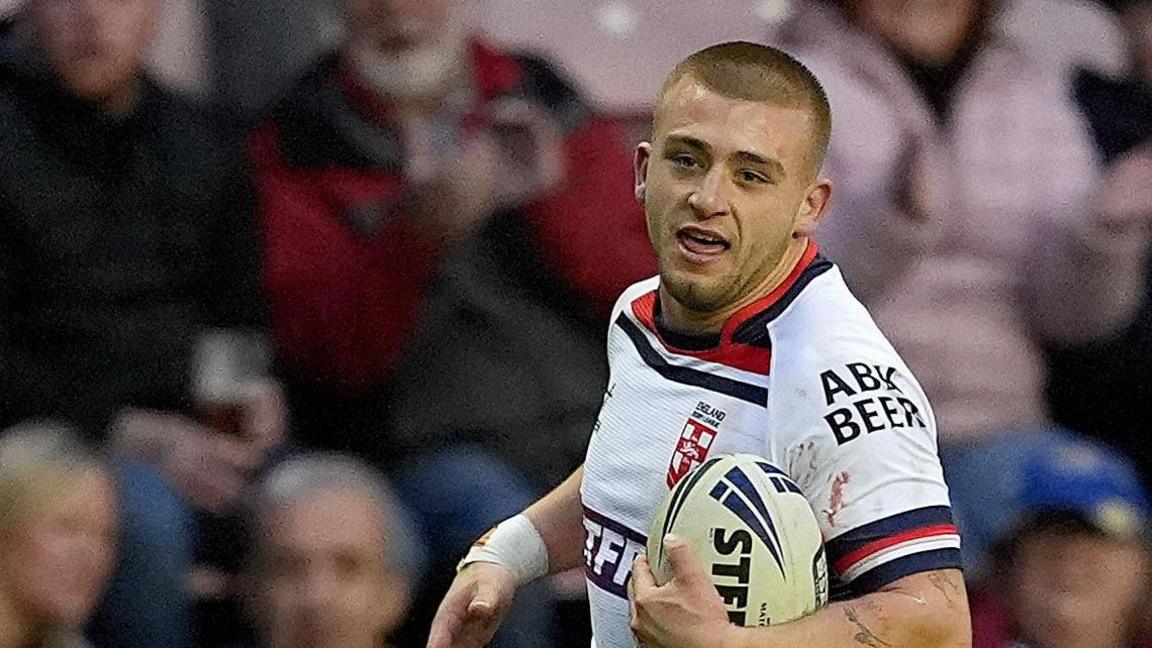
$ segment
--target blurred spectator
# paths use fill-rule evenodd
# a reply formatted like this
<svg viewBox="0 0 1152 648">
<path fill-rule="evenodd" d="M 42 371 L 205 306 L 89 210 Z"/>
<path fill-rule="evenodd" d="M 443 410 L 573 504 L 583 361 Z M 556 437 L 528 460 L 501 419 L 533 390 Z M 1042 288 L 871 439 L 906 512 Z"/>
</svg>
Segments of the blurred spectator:
<svg viewBox="0 0 1152 648">
<path fill-rule="evenodd" d="M 1152 445 L 1147 443 L 1148 422 L 1152 417 L 1152 378 L 1146 370 L 1152 361 L 1152 286 L 1147 286 L 1143 307 L 1135 320 L 1121 335 L 1106 340 L 1052 350 L 1052 375 L 1049 392 L 1054 415 L 1061 423 L 1117 444 L 1137 460 L 1146 478 L 1152 478 Z M 1152 31 L 1152 2 L 1124 0 L 1124 13 L 1130 32 L 1134 67 L 1127 78 L 1107 78 L 1084 70 L 1076 76 L 1076 98 L 1092 126 L 1100 154 L 1107 160 L 1118 159 L 1141 147 L 1152 146 L 1152 75 L 1142 76 L 1152 70 L 1140 61 L 1152 62 L 1149 35 Z M 1146 194 L 1152 191 L 1145 185 L 1142 189 Z"/>
<path fill-rule="evenodd" d="M 470 431 L 470 440 L 495 443 L 534 474 L 548 468 L 549 483 L 572 467 L 548 465 L 557 445 L 586 437 L 604 379 L 599 360 L 604 317 L 625 285 L 654 271 L 641 213 L 631 194 L 626 143 L 614 123 L 590 114 L 573 90 L 542 61 L 498 52 L 469 36 L 466 4 L 460 0 L 415 3 L 392 0 L 349 0 L 341 3 L 347 31 L 339 51 L 316 66 L 279 107 L 254 141 L 267 247 L 266 281 L 278 341 L 298 398 L 294 401 L 302 434 L 315 445 L 358 445 L 385 461 Z M 422 346 L 413 353 L 411 340 L 423 315 Z M 387 389 L 408 386 L 394 410 Z M 390 418 L 395 421 L 383 445 L 378 424 Z M 354 429 L 363 429 L 368 439 L 352 439 Z"/>
<path fill-rule="evenodd" d="M 603 321 L 624 286 L 655 271 L 641 212 L 632 195 L 628 148 L 617 125 L 591 113 L 573 89 L 543 60 L 497 51 L 471 35 L 468 4 L 463 1 L 344 0 L 337 3 L 345 30 L 337 51 L 321 60 L 280 103 L 253 140 L 266 244 L 265 283 L 298 433 L 310 447 L 353 452 L 385 468 L 403 467 L 393 476 L 402 501 L 413 508 L 426 530 L 442 579 L 476 537 L 567 474 L 580 461 L 604 388 Z M 537 646 L 542 627 L 521 631 L 506 625 L 501 632 Z M 528 592 L 523 600 L 539 606 L 547 597 Z M 512 614 L 519 623 L 532 614 Z"/>
<path fill-rule="evenodd" d="M 843 265 L 848 281 L 905 357 L 932 400 L 939 423 L 941 451 L 970 566 L 976 568 L 996 524 L 1010 512 L 989 466 L 994 447 L 1043 441 L 1051 426 L 1044 393 L 1046 378 L 1042 342 L 1081 343 L 1117 334 L 1132 321 L 1142 297 L 1152 200 L 1152 149 L 1136 150 L 1101 169 L 1090 130 L 1072 96 L 1068 66 L 1031 55 L 1029 43 L 1006 32 L 999 20 L 1006 3 L 977 0 L 911 3 L 900 0 L 812 3 L 785 28 L 780 37 L 825 82 L 836 119 L 826 173 L 837 181 L 837 195 L 819 240 L 831 257 Z M 1041 439 L 1023 441 L 1032 431 Z"/>
<path fill-rule="evenodd" d="M 0 426 L 31 416 L 52 416 L 73 422 L 95 441 L 112 440 L 116 452 L 139 461 L 118 465 L 125 533 L 121 561 L 96 624 L 102 646 L 183 648 L 189 641 L 189 600 L 183 585 L 193 541 L 185 499 L 204 511 L 223 512 L 233 506 L 245 482 L 283 432 L 283 405 L 277 387 L 262 376 L 212 392 L 210 399 L 193 399 L 192 384 L 214 383 L 192 372 L 227 372 L 230 361 L 195 364 L 193 348 L 219 327 L 247 339 L 261 319 L 252 193 L 243 173 L 241 151 L 225 146 L 200 111 L 151 81 L 143 71 L 142 54 L 150 38 L 155 0 L 29 0 L 16 16 L 13 32 L 0 41 L 0 233 L 0 364 L 5 371 L 0 390 Z M 207 426 L 210 416 L 237 436 Z"/>
<path fill-rule="evenodd" d="M 994 0 L 997 4 L 999 29 L 1014 41 L 1027 43 L 1028 57 L 1040 63 L 1069 68 L 1083 68 L 1106 77 L 1119 77 L 1125 75 L 1129 67 L 1124 35 L 1118 28 L 1115 14 L 1105 10 L 1097 0 Z"/>
<path fill-rule="evenodd" d="M 1152 0 L 1113 0 L 1118 7 L 1123 24 L 1128 34 L 1131 52 L 1135 68 L 1136 76 L 1144 80 L 1145 84 L 1152 85 Z"/>
<path fill-rule="evenodd" d="M 1019 498 L 1023 517 L 1007 532 L 998 546 L 995 578 L 990 581 L 990 590 L 978 599 L 973 612 L 974 648 L 1132 648 L 1152 646 L 1152 639 L 1141 626 L 1152 584 L 1152 558 L 1148 498 L 1131 463 L 1114 451 L 1070 436 L 1054 435 L 1047 444 L 1028 453 L 1020 464 L 1011 493 Z"/>
<path fill-rule="evenodd" d="M 251 515 L 252 549 L 246 576 L 247 606 L 265 648 L 379 648 L 383 639 L 399 624 L 409 606 L 415 539 L 397 515 L 396 503 L 379 475 L 361 462 L 337 455 L 320 454 L 299 456 L 277 467 L 260 486 Z"/>
<path fill-rule="evenodd" d="M 30 423 L 5 430 L 0 436 L 0 648 L 78 648 L 85 646 L 78 632 L 92 612 L 104 588 L 115 553 L 115 503 L 110 475 L 101 460 L 83 446 L 68 428 L 48 423 Z"/>
</svg>

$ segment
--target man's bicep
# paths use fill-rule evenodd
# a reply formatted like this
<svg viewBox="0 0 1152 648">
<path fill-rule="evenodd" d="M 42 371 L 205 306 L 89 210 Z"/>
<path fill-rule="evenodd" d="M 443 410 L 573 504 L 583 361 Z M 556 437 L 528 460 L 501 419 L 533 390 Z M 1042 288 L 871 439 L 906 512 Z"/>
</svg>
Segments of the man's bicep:
<svg viewBox="0 0 1152 648">
<path fill-rule="evenodd" d="M 961 571 L 954 569 L 941 569 L 916 573 L 892 582 L 873 594 L 837 604 L 846 621 L 852 625 L 856 641 L 864 645 L 895 645 L 940 648 L 971 648 L 971 628 L 967 594 Z"/>
<path fill-rule="evenodd" d="M 927 596 L 941 599 L 951 608 L 967 607 L 967 592 L 962 570 L 950 568 L 922 572 L 907 576 L 886 585 L 880 591 L 886 593 L 899 593 L 923 599 Z"/>
<path fill-rule="evenodd" d="M 929 617 L 937 623 L 927 623 L 929 627 L 936 628 L 941 635 L 939 639 L 942 646 L 970 645 L 970 614 L 967 591 L 962 572 L 958 569 L 938 569 L 910 575 L 888 584 L 881 590 L 882 594 L 906 597 L 915 602 L 918 606 L 922 604 L 930 609 Z"/>
</svg>

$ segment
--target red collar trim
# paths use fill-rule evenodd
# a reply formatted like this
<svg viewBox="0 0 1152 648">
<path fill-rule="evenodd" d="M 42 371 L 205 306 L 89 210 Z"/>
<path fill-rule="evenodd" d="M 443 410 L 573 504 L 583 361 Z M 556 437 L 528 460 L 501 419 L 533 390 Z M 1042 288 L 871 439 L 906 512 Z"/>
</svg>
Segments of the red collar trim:
<svg viewBox="0 0 1152 648">
<path fill-rule="evenodd" d="M 786 278 L 768 294 L 737 311 L 725 324 L 722 330 L 719 343 L 716 347 L 702 351 L 681 349 L 669 344 L 660 334 L 655 324 L 654 314 L 659 294 L 658 290 L 651 291 L 634 300 L 631 305 L 633 314 L 649 330 L 654 333 L 661 343 L 669 352 L 725 365 L 763 375 L 768 375 L 771 361 L 771 350 L 765 347 L 733 342 L 732 336 L 739 326 L 781 300 L 792 288 L 804 272 L 818 256 L 818 247 L 811 240 L 801 258 Z"/>
<path fill-rule="evenodd" d="M 738 327 L 754 316 L 766 310 L 782 299 L 791 289 L 803 273 L 817 257 L 819 252 L 815 243 L 809 239 L 805 252 L 785 279 L 767 295 L 743 307 L 728 319 L 721 332 L 721 339 L 727 341 Z"/>
</svg>

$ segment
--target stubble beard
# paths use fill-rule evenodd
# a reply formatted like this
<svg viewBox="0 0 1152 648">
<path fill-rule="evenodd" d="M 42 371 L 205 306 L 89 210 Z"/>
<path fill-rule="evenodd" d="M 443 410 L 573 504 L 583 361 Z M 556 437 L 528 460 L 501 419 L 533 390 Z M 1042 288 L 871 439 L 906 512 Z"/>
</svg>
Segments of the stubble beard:
<svg viewBox="0 0 1152 648">
<path fill-rule="evenodd" d="M 431 41 L 404 51 L 384 54 L 365 47 L 353 48 L 349 53 L 350 62 L 362 80 L 383 95 L 399 100 L 418 100 L 440 93 L 456 79 L 466 61 L 468 26 L 465 16 L 458 10 L 452 10 L 442 31 Z"/>
<path fill-rule="evenodd" d="M 719 311 L 725 306 L 729 297 L 725 278 L 686 277 L 666 270 L 661 273 L 661 282 L 670 297 L 676 301 L 683 308 L 693 313 L 706 315 Z"/>
</svg>

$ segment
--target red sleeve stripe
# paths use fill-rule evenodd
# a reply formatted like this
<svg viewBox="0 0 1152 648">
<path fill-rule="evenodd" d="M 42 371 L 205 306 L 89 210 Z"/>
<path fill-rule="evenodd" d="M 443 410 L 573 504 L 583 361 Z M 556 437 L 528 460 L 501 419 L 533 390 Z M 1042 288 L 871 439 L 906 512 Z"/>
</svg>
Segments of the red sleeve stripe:
<svg viewBox="0 0 1152 648">
<path fill-rule="evenodd" d="M 955 538 L 957 545 L 959 541 L 957 529 L 953 524 L 941 524 L 911 530 L 871 542 L 842 557 L 834 563 L 834 570 L 842 576 L 869 558 L 887 550 L 922 540 L 943 539 Z"/>
</svg>

